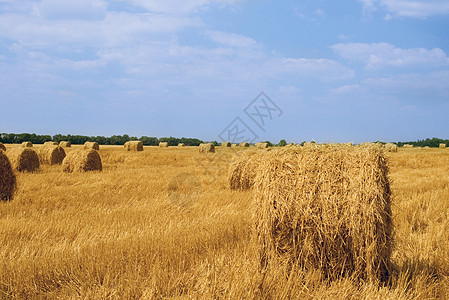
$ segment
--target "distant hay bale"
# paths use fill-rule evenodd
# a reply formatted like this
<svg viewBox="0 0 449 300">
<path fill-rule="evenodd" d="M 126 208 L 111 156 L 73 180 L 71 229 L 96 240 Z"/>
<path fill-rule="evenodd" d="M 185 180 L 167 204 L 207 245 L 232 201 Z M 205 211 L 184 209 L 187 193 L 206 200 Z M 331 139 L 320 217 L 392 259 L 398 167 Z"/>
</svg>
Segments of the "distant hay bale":
<svg viewBox="0 0 449 300">
<path fill-rule="evenodd" d="M 46 142 L 45 141 L 43 145 L 46 146 L 56 146 L 59 144 L 57 142 L 49 141 Z"/>
<path fill-rule="evenodd" d="M 241 147 L 249 147 L 249 143 L 245 142 L 243 142 L 238 145 Z"/>
<path fill-rule="evenodd" d="M 224 142 L 220 145 L 223 147 L 231 147 L 231 143 L 229 142 Z"/>
<path fill-rule="evenodd" d="M 62 166 L 64 172 L 70 173 L 75 172 L 98 171 L 102 171 L 102 163 L 101 158 L 98 152 L 93 149 L 78 149 L 80 150 L 75 150 L 67 154 L 67 155 L 63 161 Z"/>
<path fill-rule="evenodd" d="M 86 141 L 84 145 L 84 149 L 88 150 L 89 149 L 97 150 L 97 152 L 100 148 L 99 149 L 99 144 L 96 142 L 90 142 Z"/>
<path fill-rule="evenodd" d="M 178 147 L 185 147 L 185 144 L 184 143 L 180 143 L 179 142 Z"/>
<path fill-rule="evenodd" d="M 38 152 L 39 160 L 40 164 L 47 164 L 51 165 L 60 164 L 62 163 L 66 155 L 65 151 L 64 150 L 61 146 L 57 145 L 45 145 L 39 149 Z"/>
<path fill-rule="evenodd" d="M 33 147 L 33 144 L 30 142 L 24 142 L 20 145 L 22 145 L 22 147 L 29 148 L 29 147 Z"/>
<path fill-rule="evenodd" d="M 159 145 L 159 147 L 169 147 L 169 146 L 168 142 L 160 142 Z"/>
<path fill-rule="evenodd" d="M 263 269 L 282 264 L 307 271 L 316 270 L 331 280 L 346 276 L 377 283 L 387 279 L 390 265 L 392 228 L 390 196 L 391 192 L 387 175 L 388 167 L 382 148 L 378 146 L 354 147 L 349 148 L 339 145 L 319 145 L 315 146 L 297 147 L 279 149 L 265 153 L 255 179 L 254 190 L 254 212 L 255 232 L 254 239 L 259 249 L 259 259 Z"/>
<path fill-rule="evenodd" d="M 0 142 L 0 150 L 6 151 L 6 148 L 4 144 Z"/>
<path fill-rule="evenodd" d="M 11 164 L 5 152 L 0 150 L 0 201 L 8 201 L 12 199 L 16 185 L 16 178 L 13 172 Z"/>
<path fill-rule="evenodd" d="M 439 148 L 446 148 L 447 147 L 445 143 L 440 143 L 439 146 Z"/>
<path fill-rule="evenodd" d="M 424 149 L 430 149 L 430 147 L 429 146 L 425 146 Z"/>
<path fill-rule="evenodd" d="M 385 151 L 390 152 L 398 152 L 398 148 L 396 144 L 392 143 L 388 143 L 384 145 L 384 147 Z"/>
<path fill-rule="evenodd" d="M 405 144 L 404 143 L 403 148 L 413 148 L 414 146 L 410 144 Z"/>
<path fill-rule="evenodd" d="M 60 146 L 64 148 L 68 148 L 72 146 L 71 142 L 69 141 L 62 141 L 59 143 L 59 147 Z"/>
<path fill-rule="evenodd" d="M 237 158 L 229 167 L 228 178 L 231 190 L 238 190 L 242 191 L 251 189 L 254 184 L 254 180 L 256 176 L 257 170 L 260 164 L 260 159 L 261 155 L 257 152 L 253 151 L 245 151 L 242 155 Z"/>
<path fill-rule="evenodd" d="M 352 142 L 348 142 L 343 144 L 346 146 L 353 146 L 353 143 Z"/>
<path fill-rule="evenodd" d="M 199 147 L 199 152 L 202 153 L 215 153 L 215 147 L 213 143 L 208 143 L 204 144 L 200 144 Z"/>
<path fill-rule="evenodd" d="M 12 166 L 13 170 L 21 172 L 33 172 L 40 168 L 40 164 L 38 155 L 35 150 L 28 148 L 15 148 L 8 150 L 7 154 Z"/>
<path fill-rule="evenodd" d="M 236 144 L 232 144 L 231 147 L 238 147 L 238 145 Z"/>
<path fill-rule="evenodd" d="M 268 143 L 264 143 L 260 142 L 262 143 L 257 143 L 255 144 L 256 148 L 258 148 L 263 149 L 268 148 Z"/>
<path fill-rule="evenodd" d="M 143 143 L 140 141 L 129 141 L 125 143 L 124 146 L 127 151 L 143 151 Z"/>
</svg>

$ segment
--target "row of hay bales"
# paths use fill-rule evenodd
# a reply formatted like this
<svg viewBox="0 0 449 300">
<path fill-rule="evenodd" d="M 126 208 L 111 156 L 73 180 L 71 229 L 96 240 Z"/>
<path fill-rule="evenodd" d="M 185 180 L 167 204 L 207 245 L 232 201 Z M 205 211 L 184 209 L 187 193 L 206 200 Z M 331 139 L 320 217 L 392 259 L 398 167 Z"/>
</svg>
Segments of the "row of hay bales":
<svg viewBox="0 0 449 300">
<path fill-rule="evenodd" d="M 388 179 L 388 166 L 383 147 L 376 145 L 368 145 L 360 147 L 349 147 L 342 145 L 329 145 L 297 146 L 274 149 L 270 151 L 254 151 L 243 153 L 230 167 L 229 173 L 230 187 L 234 190 L 246 190 L 252 188 L 254 200 L 254 232 L 253 239 L 259 250 L 258 257 L 262 271 L 284 265 L 307 271 L 319 271 L 324 277 L 332 280 L 348 276 L 358 279 L 378 283 L 387 279 L 390 266 L 392 228 L 390 194 L 390 185 Z"/>
</svg>

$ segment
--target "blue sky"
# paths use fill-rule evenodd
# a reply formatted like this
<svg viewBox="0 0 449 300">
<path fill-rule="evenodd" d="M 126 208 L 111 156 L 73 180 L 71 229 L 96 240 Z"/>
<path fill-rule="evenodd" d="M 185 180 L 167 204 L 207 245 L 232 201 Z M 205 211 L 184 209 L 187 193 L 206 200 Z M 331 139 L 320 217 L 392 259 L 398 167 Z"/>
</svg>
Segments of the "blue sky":
<svg viewBox="0 0 449 300">
<path fill-rule="evenodd" d="M 297 142 L 315 140 L 319 142 L 405 141 L 432 137 L 449 138 L 449 0 L 348 0 L 344 1 L 318 0 L 291 1 L 237 0 L 113 0 L 40 0 L 0 0 L 0 132 L 51 134 L 115 135 L 195 137 L 206 140 L 217 140 L 221 132 L 238 116 L 261 140 Z M 266 127 L 260 128 L 243 111 L 263 90 L 283 112 L 266 119 Z"/>
</svg>

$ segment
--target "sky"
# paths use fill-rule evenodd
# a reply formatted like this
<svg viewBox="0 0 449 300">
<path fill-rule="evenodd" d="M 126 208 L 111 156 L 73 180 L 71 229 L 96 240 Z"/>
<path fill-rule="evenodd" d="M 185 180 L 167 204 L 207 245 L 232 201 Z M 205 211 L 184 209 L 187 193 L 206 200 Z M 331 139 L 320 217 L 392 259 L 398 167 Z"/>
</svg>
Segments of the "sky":
<svg viewBox="0 0 449 300">
<path fill-rule="evenodd" d="M 111 135 L 192 137 L 204 140 L 259 141 L 285 139 L 289 142 L 315 141 L 320 142 L 408 141 L 436 137 L 449 139 L 449 0 L 286 0 L 282 1 L 248 0 L 22 0 L 0 0 L 0 132 L 50 134 Z"/>
</svg>

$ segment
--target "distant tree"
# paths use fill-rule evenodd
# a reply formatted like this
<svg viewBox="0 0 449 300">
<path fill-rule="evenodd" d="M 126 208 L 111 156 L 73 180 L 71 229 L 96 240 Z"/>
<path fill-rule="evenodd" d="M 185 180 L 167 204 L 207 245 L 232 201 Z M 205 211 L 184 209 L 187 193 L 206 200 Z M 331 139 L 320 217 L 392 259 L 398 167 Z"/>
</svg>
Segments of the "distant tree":
<svg viewBox="0 0 449 300">
<path fill-rule="evenodd" d="M 287 144 L 287 143 L 285 139 L 284 139 L 280 140 L 280 141 L 277 146 L 282 147 L 286 146 Z"/>
<path fill-rule="evenodd" d="M 269 141 L 265 141 L 265 143 L 267 143 L 269 147 L 272 147 L 274 145 Z"/>
</svg>

